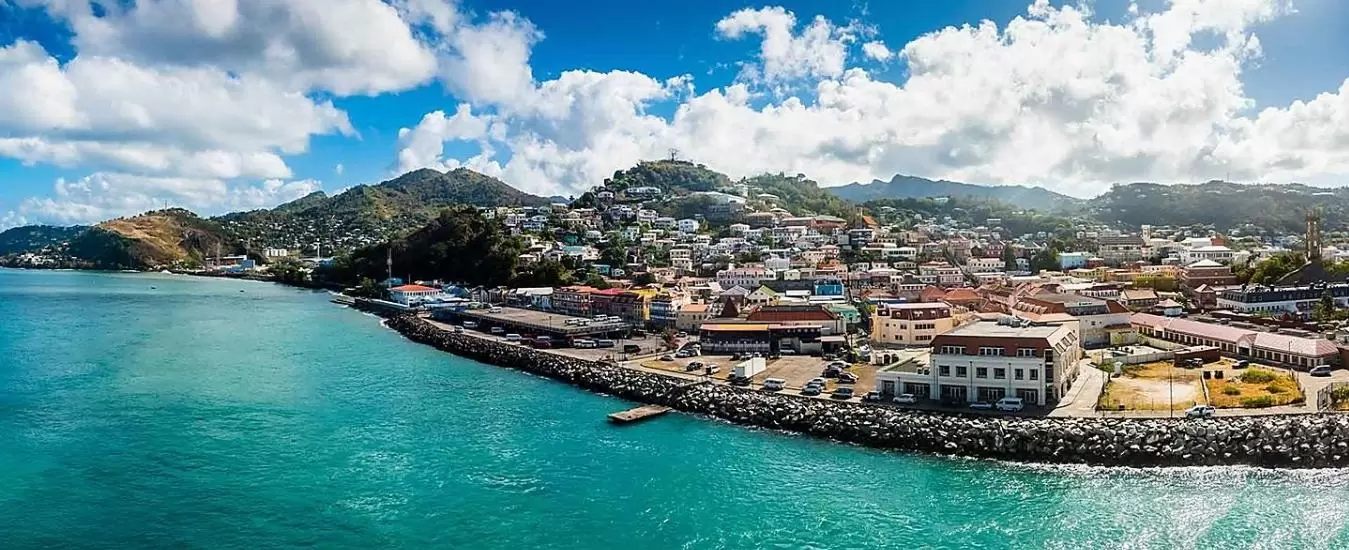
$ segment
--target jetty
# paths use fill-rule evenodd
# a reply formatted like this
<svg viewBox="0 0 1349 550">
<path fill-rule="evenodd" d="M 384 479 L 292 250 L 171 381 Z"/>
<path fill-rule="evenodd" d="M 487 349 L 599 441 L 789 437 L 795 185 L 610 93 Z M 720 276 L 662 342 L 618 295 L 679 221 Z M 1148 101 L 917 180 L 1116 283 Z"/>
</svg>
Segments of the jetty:
<svg viewBox="0 0 1349 550">
<path fill-rule="evenodd" d="M 620 424 L 625 424 L 632 423 L 659 416 L 671 411 L 670 407 L 655 405 L 645 405 L 628 410 L 612 413 L 608 415 L 609 422 Z"/>
</svg>

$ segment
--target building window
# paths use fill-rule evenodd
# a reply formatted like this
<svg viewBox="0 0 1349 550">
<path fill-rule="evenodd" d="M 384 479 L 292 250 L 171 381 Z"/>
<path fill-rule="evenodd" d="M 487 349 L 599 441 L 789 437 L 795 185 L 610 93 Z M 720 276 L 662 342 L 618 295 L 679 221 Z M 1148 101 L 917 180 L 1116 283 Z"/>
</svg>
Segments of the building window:
<svg viewBox="0 0 1349 550">
<path fill-rule="evenodd" d="M 956 377 L 968 377 L 968 371 L 967 367 L 961 366 L 956 366 Z"/>
<path fill-rule="evenodd" d="M 929 335 L 917 335 L 915 340 L 922 341 L 927 341 L 933 338 Z"/>
<path fill-rule="evenodd" d="M 1017 357 L 1034 357 L 1036 354 L 1036 350 L 1031 348 L 1021 348 L 1017 350 Z"/>
<path fill-rule="evenodd" d="M 1014 380 L 1024 380 L 1024 369 L 1018 368 L 1014 370 Z"/>
<path fill-rule="evenodd" d="M 985 367 L 977 367 L 975 370 L 975 374 L 976 378 L 980 378 L 983 379 L 988 377 L 988 369 Z"/>
<path fill-rule="evenodd" d="M 979 355 L 984 356 L 1002 356 L 1004 352 L 1003 348 L 997 347 L 981 347 L 979 350 Z"/>
<path fill-rule="evenodd" d="M 994 379 L 1006 379 L 1006 368 L 994 368 Z"/>
<path fill-rule="evenodd" d="M 1029 379 L 1033 381 L 1038 380 L 1038 369 L 1029 369 Z"/>
<path fill-rule="evenodd" d="M 1044 378 L 1047 383 L 1054 383 L 1054 370 L 1052 366 L 1045 366 L 1045 374 Z"/>
<path fill-rule="evenodd" d="M 960 346 L 943 346 L 941 353 L 946 354 L 959 355 L 964 353 L 964 347 Z"/>
<path fill-rule="evenodd" d="M 939 372 L 940 376 L 950 376 L 950 365 L 939 365 Z"/>
</svg>

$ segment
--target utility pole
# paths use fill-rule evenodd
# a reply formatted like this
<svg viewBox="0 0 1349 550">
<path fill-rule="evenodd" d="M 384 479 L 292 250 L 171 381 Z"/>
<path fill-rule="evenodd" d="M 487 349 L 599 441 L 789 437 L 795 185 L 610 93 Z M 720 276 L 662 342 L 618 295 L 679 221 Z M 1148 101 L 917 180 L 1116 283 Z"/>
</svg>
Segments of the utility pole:
<svg viewBox="0 0 1349 550">
<path fill-rule="evenodd" d="M 671 148 L 668 150 L 669 154 L 669 160 L 672 162 L 676 161 L 679 151 L 677 148 Z"/>
<path fill-rule="evenodd" d="M 1168 389 L 1168 417 L 1173 419 L 1174 415 L 1174 360 L 1169 364 Z"/>
<path fill-rule="evenodd" d="M 388 281 L 392 281 L 393 277 L 392 276 L 393 263 L 392 258 L 392 243 L 390 243 L 387 252 L 387 257 L 386 261 L 387 269 L 387 277 Z"/>
</svg>

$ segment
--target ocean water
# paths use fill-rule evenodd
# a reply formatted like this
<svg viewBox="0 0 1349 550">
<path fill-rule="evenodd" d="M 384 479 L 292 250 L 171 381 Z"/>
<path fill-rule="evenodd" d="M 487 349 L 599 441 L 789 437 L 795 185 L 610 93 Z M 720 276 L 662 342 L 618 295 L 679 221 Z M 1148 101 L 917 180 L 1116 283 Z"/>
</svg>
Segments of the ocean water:
<svg viewBox="0 0 1349 550">
<path fill-rule="evenodd" d="M 366 315 L 330 304 L 324 294 L 266 284 L 162 275 L 0 271 L 0 548 L 676 548 L 1349 548 L 1349 472 L 1212 468 L 1145 470 L 1034 466 L 889 453 L 677 415 L 623 428 L 606 424 L 605 415 L 631 404 L 532 376 L 468 361 L 405 341 Z"/>
</svg>

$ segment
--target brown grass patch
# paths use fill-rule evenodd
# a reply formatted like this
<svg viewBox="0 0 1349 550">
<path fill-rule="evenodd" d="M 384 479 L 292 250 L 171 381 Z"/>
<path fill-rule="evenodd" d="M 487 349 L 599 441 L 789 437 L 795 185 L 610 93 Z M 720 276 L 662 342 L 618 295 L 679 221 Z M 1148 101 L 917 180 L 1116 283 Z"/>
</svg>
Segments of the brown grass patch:
<svg viewBox="0 0 1349 550">
<path fill-rule="evenodd" d="M 1256 408 L 1285 405 L 1303 401 L 1305 397 L 1291 374 L 1283 372 L 1252 367 L 1242 371 L 1228 371 L 1223 374 L 1228 378 L 1205 380 L 1210 396 L 1211 405 L 1220 408 Z"/>
</svg>

